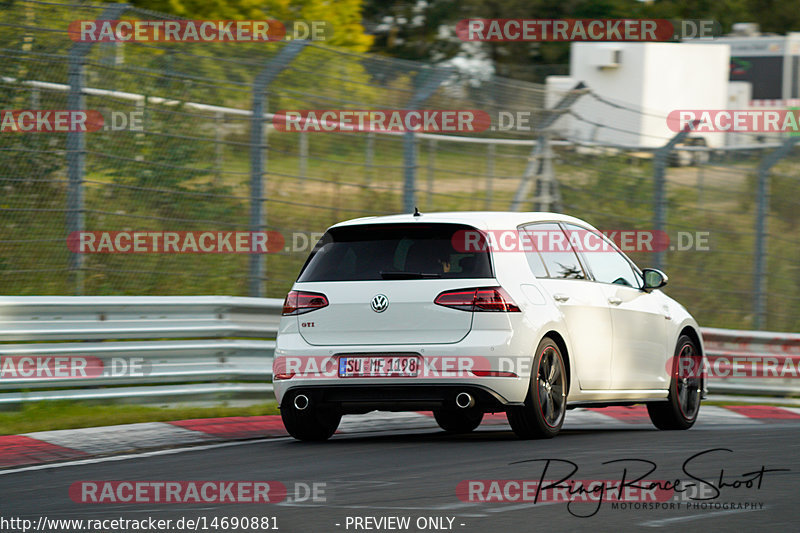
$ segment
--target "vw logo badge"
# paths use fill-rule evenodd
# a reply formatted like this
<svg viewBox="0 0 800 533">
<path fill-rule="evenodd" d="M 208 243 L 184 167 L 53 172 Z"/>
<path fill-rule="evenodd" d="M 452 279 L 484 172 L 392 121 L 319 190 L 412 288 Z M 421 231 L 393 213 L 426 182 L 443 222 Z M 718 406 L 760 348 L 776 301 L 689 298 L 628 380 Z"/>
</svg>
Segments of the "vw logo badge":
<svg viewBox="0 0 800 533">
<path fill-rule="evenodd" d="M 371 307 L 374 312 L 380 313 L 384 311 L 388 308 L 388 299 L 384 294 L 375 295 L 371 301 Z"/>
</svg>

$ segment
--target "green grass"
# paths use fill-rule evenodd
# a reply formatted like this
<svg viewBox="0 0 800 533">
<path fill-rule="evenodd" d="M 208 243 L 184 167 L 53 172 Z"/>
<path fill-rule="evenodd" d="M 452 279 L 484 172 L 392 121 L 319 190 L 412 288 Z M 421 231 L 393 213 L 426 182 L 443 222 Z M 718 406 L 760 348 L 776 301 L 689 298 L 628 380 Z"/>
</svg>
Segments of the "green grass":
<svg viewBox="0 0 800 533">
<path fill-rule="evenodd" d="M 247 117 L 216 119 L 213 113 L 149 102 L 145 105 L 145 134 L 134 132 L 99 132 L 86 135 L 85 229 L 90 230 L 241 230 L 249 227 L 250 127 Z M 710 235 L 711 252 L 671 251 L 666 254 L 667 293 L 684 303 L 704 327 L 753 328 L 755 171 L 764 153 L 730 155 L 702 167 L 667 168 L 667 233 L 704 231 Z M 402 211 L 403 145 L 401 137 L 314 133 L 308 134 L 308 158 L 304 167 L 300 163 L 300 135 L 272 130 L 265 137 L 264 207 L 267 230 L 317 232 L 338 221 L 368 215 Z M 76 293 L 65 240 L 66 171 L 65 134 L 0 136 L 4 157 L 0 177 L 0 277 L 7 295 L 64 295 Z M 109 47 L 92 47 L 86 75 L 89 86 L 243 109 L 251 107 L 250 85 L 256 66 L 265 64 L 280 48 L 215 44 L 186 53 L 180 46 L 124 46 L 121 65 L 111 61 Z M 554 167 L 566 211 L 604 230 L 653 230 L 653 160 L 612 150 L 572 150 L 556 147 Z M 417 204 L 422 211 L 508 209 L 516 187 L 530 160 L 530 147 L 497 146 L 494 164 L 489 166 L 486 146 L 419 139 L 416 174 Z M 229 254 L 110 254 L 85 257 L 84 295 L 248 295 L 248 256 Z M 414 85 L 410 71 L 391 69 L 319 47 L 308 47 L 270 87 L 268 110 L 318 108 L 394 108 L 405 104 Z M 767 330 L 800 331 L 800 160 L 792 155 L 773 167 L 768 231 Z M 34 62 L 26 53 L 0 64 L 0 74 L 19 79 L 66 82 L 64 20 L 76 17 L 71 5 L 37 7 L 12 3 L 9 14 L 27 27 L 24 41 L 16 27 L 0 28 L 0 47 L 39 54 Z M 266 297 L 284 297 L 308 254 L 304 251 L 272 254 L 266 258 Z M 469 91 L 440 91 L 427 104 L 442 108 L 478 108 L 495 99 L 479 87 Z M 0 94 L 0 108 L 27 109 L 33 96 L 28 85 L 10 83 Z M 86 109 L 133 111 L 131 102 L 87 94 Z M 42 90 L 37 93 L 40 108 L 65 109 L 66 93 Z M 502 107 L 531 108 L 529 91 L 507 92 L 502 97 Z M 631 254 L 639 266 L 653 266 L 653 254 Z M 494 172 L 491 199 L 486 188 L 488 171 Z M 367 146 L 372 146 L 372 167 L 367 166 Z"/>
<path fill-rule="evenodd" d="M 665 268 L 671 280 L 665 291 L 683 303 L 703 326 L 748 329 L 752 327 L 754 184 L 751 178 L 758 158 L 700 167 L 667 169 L 667 231 L 674 240 L 677 231 L 708 232 L 711 251 L 668 251 Z M 335 222 L 366 215 L 400 211 L 402 203 L 402 154 L 400 142 L 376 141 L 372 172 L 364 164 L 364 137 L 310 135 L 306 181 L 298 179 L 297 136 L 272 134 L 265 184 L 267 226 L 288 236 L 295 231 L 320 232 Z M 86 227 L 93 230 L 181 230 L 246 229 L 248 225 L 248 155 L 245 149 L 226 151 L 222 176 L 184 171 L 149 177 L 133 166 L 125 176 L 98 163 L 87 166 Z M 248 256 L 241 254 L 113 254 L 86 256 L 85 294 L 149 295 L 248 294 Z M 584 155 L 558 148 L 555 172 L 561 187 L 564 210 L 606 230 L 652 229 L 652 165 L 648 160 L 634 165 L 625 155 L 604 154 Z M 491 200 L 486 189 L 486 152 L 469 145 L 440 143 L 431 162 L 426 143 L 420 143 L 417 174 L 417 203 L 422 211 L 507 209 L 525 166 L 528 149 L 521 147 L 497 149 Z M 64 270 L 69 257 L 63 244 L 64 218 L 37 211 L 0 211 L 0 225 L 6 224 L 15 240 L 8 243 L 9 253 L 0 257 L 0 267 L 9 295 L 71 294 L 72 285 Z M 796 167 L 788 160 L 775 167 L 769 242 L 767 329 L 779 331 L 800 330 L 800 223 Z M 281 298 L 289 289 L 309 252 L 305 249 L 267 256 L 267 296 Z M 16 184 L 0 201 L 0 206 L 60 209 L 65 204 L 64 188 Z M 177 194 L 129 190 L 115 186 L 120 181 L 145 188 L 174 190 Z M 632 257 L 641 267 L 653 266 L 653 254 L 633 252 Z M 433 166 L 433 196 L 427 193 L 430 162 Z M 191 194 L 216 182 L 209 196 Z M 134 144 L 112 149 L 134 152 Z M 703 192 L 697 187 L 703 172 Z"/>
<path fill-rule="evenodd" d="M 11 435 L 31 432 L 104 426 L 145 422 L 171 421 L 188 419 L 242 416 L 274 415 L 278 413 L 277 403 L 273 402 L 243 407 L 222 406 L 206 407 L 179 406 L 173 407 L 158 407 L 135 405 L 94 405 L 65 401 L 43 402 L 24 405 L 20 410 L 0 412 L 0 435 Z"/>
<path fill-rule="evenodd" d="M 702 406 L 717 406 L 721 407 L 730 406 L 742 406 L 746 407 L 750 406 L 759 405 L 777 407 L 797 407 L 798 405 L 789 401 L 785 401 L 781 398 L 765 398 L 755 403 L 745 402 L 733 400 L 729 401 L 722 400 L 714 401 L 702 400 Z"/>
</svg>

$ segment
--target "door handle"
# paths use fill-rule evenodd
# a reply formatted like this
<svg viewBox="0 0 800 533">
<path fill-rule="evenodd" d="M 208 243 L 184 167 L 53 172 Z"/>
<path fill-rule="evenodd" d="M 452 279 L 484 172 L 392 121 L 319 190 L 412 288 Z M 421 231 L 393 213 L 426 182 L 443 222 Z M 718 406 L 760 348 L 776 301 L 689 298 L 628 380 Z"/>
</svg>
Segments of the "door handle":
<svg viewBox="0 0 800 533">
<path fill-rule="evenodd" d="M 622 303 L 622 299 L 615 297 L 610 297 L 609 299 L 608 297 L 608 302 L 613 305 L 619 305 Z"/>
<path fill-rule="evenodd" d="M 559 302 L 565 302 L 569 300 L 569 296 L 564 294 L 558 293 L 553 295 L 554 300 L 558 301 Z"/>
</svg>

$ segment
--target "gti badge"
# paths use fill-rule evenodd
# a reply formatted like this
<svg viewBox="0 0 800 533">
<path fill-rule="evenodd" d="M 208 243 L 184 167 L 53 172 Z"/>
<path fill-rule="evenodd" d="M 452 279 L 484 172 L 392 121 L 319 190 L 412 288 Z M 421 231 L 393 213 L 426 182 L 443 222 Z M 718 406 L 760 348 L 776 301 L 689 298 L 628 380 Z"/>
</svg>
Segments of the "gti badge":
<svg viewBox="0 0 800 533">
<path fill-rule="evenodd" d="M 387 297 L 383 294 L 379 294 L 374 296 L 371 302 L 371 306 L 372 310 L 378 313 L 385 311 L 388 307 L 389 302 Z"/>
</svg>

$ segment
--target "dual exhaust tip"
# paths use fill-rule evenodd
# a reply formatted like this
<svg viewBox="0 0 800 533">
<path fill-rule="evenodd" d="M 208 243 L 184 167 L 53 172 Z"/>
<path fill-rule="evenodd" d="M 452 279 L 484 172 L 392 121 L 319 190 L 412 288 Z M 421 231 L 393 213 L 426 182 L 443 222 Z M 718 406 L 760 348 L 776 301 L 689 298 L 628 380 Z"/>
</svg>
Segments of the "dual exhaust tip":
<svg viewBox="0 0 800 533">
<path fill-rule="evenodd" d="M 462 409 L 465 409 L 474 407 L 476 403 L 474 397 L 470 394 L 466 392 L 461 392 L 456 395 L 455 402 L 457 406 Z"/>
<path fill-rule="evenodd" d="M 302 411 L 308 408 L 310 404 L 310 400 L 305 394 L 299 394 L 294 397 L 293 404 L 298 411 Z"/>
<path fill-rule="evenodd" d="M 474 407 L 476 402 L 473 396 L 466 392 L 461 392 L 456 395 L 455 402 L 458 408 L 465 409 Z M 298 411 L 302 411 L 308 408 L 310 404 L 309 398 L 303 394 L 297 394 L 293 400 L 293 405 Z"/>
</svg>

